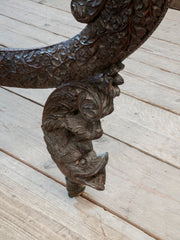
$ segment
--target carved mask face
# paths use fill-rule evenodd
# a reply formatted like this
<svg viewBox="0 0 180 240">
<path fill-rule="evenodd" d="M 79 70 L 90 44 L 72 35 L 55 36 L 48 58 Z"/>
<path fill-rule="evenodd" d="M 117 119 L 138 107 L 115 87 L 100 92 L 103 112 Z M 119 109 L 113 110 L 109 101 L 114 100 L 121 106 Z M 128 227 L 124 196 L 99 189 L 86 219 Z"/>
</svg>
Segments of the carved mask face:
<svg viewBox="0 0 180 240">
<path fill-rule="evenodd" d="M 108 154 L 106 153 L 102 155 L 98 156 L 92 151 L 85 156 L 81 159 L 74 162 L 70 164 L 65 164 L 62 170 L 68 178 L 70 181 L 89 186 L 98 190 L 104 190 L 105 178 L 105 167 L 108 161 Z"/>
<path fill-rule="evenodd" d="M 71 3 L 71 10 L 73 15 L 77 21 L 84 23 L 88 23 L 94 20 L 94 19 L 99 13 L 103 7 L 106 1 L 107 0 L 72 0 Z"/>
</svg>

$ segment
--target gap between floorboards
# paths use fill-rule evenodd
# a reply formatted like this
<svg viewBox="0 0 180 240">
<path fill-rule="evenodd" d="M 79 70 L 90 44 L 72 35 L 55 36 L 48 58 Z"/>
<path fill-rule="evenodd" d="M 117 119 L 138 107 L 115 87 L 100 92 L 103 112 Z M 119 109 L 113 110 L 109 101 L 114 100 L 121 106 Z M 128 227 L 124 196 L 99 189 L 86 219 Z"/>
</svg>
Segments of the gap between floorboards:
<svg viewBox="0 0 180 240">
<path fill-rule="evenodd" d="M 136 150 L 141 152 L 162 162 L 168 165 L 177 169 L 180 169 L 180 168 L 173 164 L 165 161 L 165 160 L 158 157 L 145 151 L 142 149 L 134 146 L 130 144 L 129 143 L 117 138 L 106 133 L 103 134 L 115 140 L 127 145 L 128 146 L 132 148 L 136 149 Z M 39 103 L 40 102 L 37 102 L 22 95 L 12 91 L 12 90 L 7 89 L 4 87 L 0 86 L 0 87 L 6 91 L 10 92 L 20 97 L 29 101 L 42 107 L 44 107 L 44 105 Z M 143 101 L 142 100 L 139 99 L 135 97 L 137 100 Z M 158 106 L 151 104 L 150 105 L 156 106 L 154 107 L 158 107 Z M 148 105 L 149 103 L 144 101 L 143 102 L 147 103 Z M 129 96 L 128 94 L 124 93 L 124 94 Z M 167 110 L 165 109 L 161 107 L 162 109 Z M 177 115 L 179 115 L 178 113 Z"/>
<path fill-rule="evenodd" d="M 85 193 L 78 197 L 81 197 L 87 200 L 103 209 L 114 215 L 131 225 L 143 232 L 149 236 L 157 240 L 164 240 L 157 236 L 133 222 L 127 219 L 123 216 L 110 209 L 102 204 L 96 201 L 90 197 Z M 67 186 L 62 182 L 54 177 L 28 163 L 16 156 L 1 148 L 0 147 L 0 151 L 9 156 L 15 159 L 25 165 L 42 174 L 56 182 L 65 187 Z"/>
<path fill-rule="evenodd" d="M 140 101 L 150 105 L 164 110 L 174 114 L 178 116 L 180 116 L 180 114 L 174 110 L 172 110 L 168 108 L 161 106 L 155 103 L 150 102 L 146 101 L 148 100 L 142 99 L 131 94 L 123 90 L 121 90 L 121 94 L 123 94 L 135 99 L 136 99 Z M 0 86 L 3 89 L 12 93 L 21 97 L 37 104 L 43 107 L 44 107 L 44 105 L 37 102 L 24 96 L 13 91 L 9 89 L 8 89 L 4 86 Z M 126 71 L 126 73 L 130 73 L 128 72 Z"/>
</svg>

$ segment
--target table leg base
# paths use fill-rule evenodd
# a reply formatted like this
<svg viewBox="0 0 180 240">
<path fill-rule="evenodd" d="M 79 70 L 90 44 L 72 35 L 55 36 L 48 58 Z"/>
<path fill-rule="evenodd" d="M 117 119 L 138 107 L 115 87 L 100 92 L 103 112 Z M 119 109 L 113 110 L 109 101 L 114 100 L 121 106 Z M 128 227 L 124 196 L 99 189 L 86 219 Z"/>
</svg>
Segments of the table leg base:
<svg viewBox="0 0 180 240">
<path fill-rule="evenodd" d="M 79 196 L 83 193 L 85 189 L 85 185 L 83 185 L 72 182 L 66 177 L 66 188 L 68 192 L 68 196 L 71 198 Z"/>
</svg>

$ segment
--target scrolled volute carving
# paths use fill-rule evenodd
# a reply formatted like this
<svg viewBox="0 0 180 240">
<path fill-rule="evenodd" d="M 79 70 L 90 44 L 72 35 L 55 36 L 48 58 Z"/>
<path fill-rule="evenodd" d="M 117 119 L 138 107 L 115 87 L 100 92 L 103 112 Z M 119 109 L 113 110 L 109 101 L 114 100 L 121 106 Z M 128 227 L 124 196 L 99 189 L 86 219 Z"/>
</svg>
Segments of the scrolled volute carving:
<svg viewBox="0 0 180 240">
<path fill-rule="evenodd" d="M 103 190 L 105 182 L 105 169 L 108 159 L 108 154 L 96 155 L 93 149 L 92 140 L 101 137 L 103 133 L 100 122 L 100 119 L 113 112 L 113 98 L 120 95 L 120 91 L 118 86 L 124 82 L 122 78 L 118 73 L 124 66 L 121 62 L 145 42 L 159 24 L 167 11 L 170 0 L 72 0 L 71 5 L 72 13 L 76 19 L 81 22 L 88 23 L 85 27 L 78 35 L 66 41 L 54 45 L 41 48 L 29 49 L 0 49 L 0 85 L 13 87 L 34 88 L 43 88 L 58 87 L 50 96 L 45 104 L 42 127 L 49 152 L 57 165 L 66 177 L 67 189 L 70 197 L 76 196 L 82 193 L 86 185 L 90 186 L 99 190 Z"/>
<path fill-rule="evenodd" d="M 113 86 L 113 81 L 108 81 L 108 90 L 109 94 L 103 92 L 91 84 L 76 82 L 72 82 L 62 85 L 53 92 L 48 99 L 45 106 L 43 116 L 43 123 L 42 127 L 49 152 L 57 165 L 67 178 L 67 187 L 70 198 L 79 194 L 85 189 L 83 185 L 87 185 L 99 190 L 103 190 L 105 182 L 105 169 L 108 159 L 108 154 L 96 155 L 93 149 L 92 140 L 102 137 L 103 131 L 101 127 L 100 119 L 111 113 L 113 110 L 113 98 L 120 94 L 117 85 Z M 107 76 L 99 75 L 102 79 L 106 80 Z"/>
</svg>

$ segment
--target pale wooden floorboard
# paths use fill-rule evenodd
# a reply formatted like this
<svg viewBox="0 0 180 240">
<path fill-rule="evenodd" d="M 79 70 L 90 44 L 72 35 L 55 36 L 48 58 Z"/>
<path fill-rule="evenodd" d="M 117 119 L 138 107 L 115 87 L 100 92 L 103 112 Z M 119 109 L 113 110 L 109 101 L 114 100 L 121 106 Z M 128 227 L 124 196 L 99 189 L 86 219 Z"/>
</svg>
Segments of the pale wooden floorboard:
<svg viewBox="0 0 180 240">
<path fill-rule="evenodd" d="M 177 92 L 180 93 L 180 63 L 171 59 L 167 59 L 163 57 L 159 56 L 155 56 L 150 53 L 143 51 L 140 49 L 130 57 L 124 61 L 125 67 L 124 73 L 125 71 L 134 75 L 134 78 L 143 78 L 149 82 L 153 82 L 162 87 L 172 89 Z M 144 63 L 144 59 L 148 59 L 148 62 Z M 167 62 L 169 63 L 167 66 Z"/>
<path fill-rule="evenodd" d="M 1 35 L 0 40 L 2 43 L 4 39 L 5 44 L 9 47 L 15 47 L 19 46 L 24 47 L 29 47 L 36 46 L 34 47 L 46 46 L 50 44 L 48 43 L 54 44 L 68 39 L 61 36 L 51 32 L 49 32 L 46 30 L 40 29 L 37 27 L 20 22 L 16 21 L 13 20 L 15 19 L 11 19 L 8 17 L 0 15 L 0 20 L 1 26 L 0 33 L 5 35 L 4 36 L 4 37 Z M 10 39 L 7 38 L 6 34 L 10 32 L 13 37 L 13 34 L 20 35 L 20 37 L 14 37 L 14 42 Z M 21 41 L 19 43 L 19 39 L 23 38 L 23 37 L 28 39 L 29 41 L 24 40 L 23 46 Z"/>
<path fill-rule="evenodd" d="M 1 152 L 0 151 L 1 165 L 0 176 L 1 180 L 0 185 L 0 207 L 1 213 L 0 217 L 1 225 L 1 232 L 4 240 L 16 239 L 47 240 L 52 239 L 57 240 L 61 239 L 74 240 L 95 240 L 99 239 L 110 240 L 108 239 L 117 240 L 123 239 L 126 240 L 146 240 L 154 239 L 117 217 L 97 206 L 82 198 L 71 199 L 66 196 L 64 189 L 61 185 L 19 162 Z"/>
<path fill-rule="evenodd" d="M 59 29 L 62 25 L 62 32 L 65 28 L 63 26 L 68 25 L 78 29 L 78 28 L 82 28 L 83 24 L 76 22 L 70 12 L 69 3 L 70 5 L 70 0 L 62 3 L 63 0 L 60 1 L 61 8 L 57 9 L 44 4 L 38 4 L 37 1 L 26 0 L 26 2 L 18 0 L 2 0 L 1 10 L 0 13 L 4 15 L 17 18 L 21 18 L 27 23 L 28 20 L 31 15 L 38 17 L 40 17 L 39 22 L 41 22 L 44 17 L 47 25 L 43 24 L 41 25 L 48 28 L 47 23 L 51 22 L 56 23 L 60 20 L 62 24 L 55 30 L 58 34 Z M 166 18 L 162 22 L 158 28 L 153 35 L 153 38 L 163 39 L 161 40 L 165 41 L 170 41 L 176 44 L 179 44 L 179 40 L 180 34 L 176 29 L 178 28 L 178 21 L 170 20 L 172 19 L 168 17 L 172 15 L 174 10 L 169 10 Z M 180 19 L 179 15 L 176 10 L 176 15 L 178 19 Z M 177 32 L 171 36 L 170 31 Z M 68 30 L 67 27 L 65 34 L 68 34 Z M 13 10 L 19 10 L 18 14 Z M 69 11 L 63 11 L 63 9 L 69 9 Z M 31 24 L 33 24 L 33 19 L 30 20 Z M 51 2 L 51 6 L 53 6 L 54 2 Z M 38 21 L 35 26 L 39 24 Z M 23 16 L 23 12 L 24 14 L 26 17 Z"/>
<path fill-rule="evenodd" d="M 70 2 L 72 1 L 68 0 L 64 1 L 65 0 L 31 0 L 31 1 L 41 4 L 49 6 L 69 12 L 71 11 L 70 6 Z M 168 16 L 167 14 L 168 19 L 176 21 L 179 21 L 180 23 L 180 17 L 178 13 L 178 11 L 171 9 L 168 10 Z"/>
<path fill-rule="evenodd" d="M 42 5 L 31 2 L 33 1 L 28 0 L 24 1 L 14 0 L 5 1 L 7 0 L 1 0 L 3 1 L 1 5 L 0 12 L 1 15 L 9 17 L 25 23 L 28 24 L 38 27 L 41 29 L 47 30 L 54 33 L 61 35 L 61 36 L 72 37 L 80 31 L 84 25 L 74 20 L 72 14 L 49 7 Z"/>
<path fill-rule="evenodd" d="M 108 208 L 112 211 L 126 219 L 134 224 L 139 226 L 154 235 L 163 239 L 172 240 L 178 239 L 180 233 L 177 227 L 180 223 L 179 208 L 179 190 L 180 185 L 179 170 L 161 162 L 139 151 L 111 138 L 105 136 L 95 142 L 95 148 L 99 154 L 105 150 L 109 152 L 110 156 L 110 160 L 107 169 L 107 182 L 105 192 L 99 192 L 87 187 L 87 197 Z M 64 182 L 64 177 L 55 166 L 46 150 L 42 132 L 40 128 L 41 120 L 42 107 L 20 97 L 1 89 L 0 92 L 1 99 L 0 107 L 1 111 L 0 124 L 0 147 L 22 159 L 26 162 Z"/>
<path fill-rule="evenodd" d="M 153 236 L 165 240 L 179 240 L 180 232 L 178 226 L 180 225 L 179 192 L 180 183 L 179 178 L 179 162 L 180 150 L 179 129 L 180 99 L 179 95 L 180 83 L 179 71 L 180 67 L 179 34 L 180 11 L 168 10 L 166 17 L 151 38 L 136 52 L 125 61 L 126 68 L 122 73 L 126 83 L 121 87 L 123 94 L 115 102 L 115 113 L 102 121 L 106 133 L 127 144 L 121 143 L 106 136 L 94 143 L 98 153 L 102 153 L 105 149 L 110 152 L 110 162 L 108 166 L 106 190 L 102 193 L 88 188 L 84 197 L 103 206 L 110 211 Z M 69 1 L 59 0 L 40 0 L 41 4 L 37 4 L 38 0 L 28 0 L 24 1 L 16 0 L 2 0 L 0 11 L 0 47 L 36 47 L 54 43 L 65 40 L 79 32 L 84 25 L 76 22 L 70 13 Z M 45 149 L 42 133 L 40 128 L 42 107 L 16 96 L 1 89 L 0 94 L 0 138 L 0 147 L 15 155 L 34 167 L 64 182 L 64 178 L 58 170 Z M 46 90 L 10 89 L 15 92 L 43 104 L 52 89 Z M 13 225 L 13 219 L 9 222 L 3 222 L 3 234 L 7 233 L 8 229 L 12 229 L 8 236 L 8 240 L 13 238 L 13 233 L 17 232 L 17 239 L 28 239 L 29 235 Z M 137 229 L 131 234 L 131 226 L 125 235 L 126 239 L 152 239 Z M 76 231 L 63 229 L 68 240 L 73 238 Z M 66 201 L 67 196 L 64 189 L 62 189 L 63 200 Z M 51 235 L 51 225 L 47 233 Z M 34 233 L 38 234 L 37 229 L 33 229 Z M 119 233 L 124 234 L 124 228 Z M 16 215 L 17 224 L 20 223 Z M 162 162 L 169 164 L 177 168 L 172 167 Z M 111 236 L 117 239 L 115 234 Z M 56 234 L 55 229 L 52 234 Z"/>
<path fill-rule="evenodd" d="M 136 76 L 132 73 L 128 73 L 124 71 L 121 75 L 122 75 L 125 80 L 124 86 L 123 84 L 121 88 L 122 92 L 123 93 L 138 99 L 147 103 L 158 107 L 173 113 L 180 115 L 180 102 L 179 93 L 169 88 L 168 90 L 165 86 L 161 86 L 144 78 L 144 76 Z M 166 78 L 166 74 L 164 74 L 164 78 Z"/>
<path fill-rule="evenodd" d="M 151 54 L 155 54 L 153 55 L 158 56 L 164 57 L 167 59 L 174 60 L 178 62 L 179 62 L 180 56 L 179 49 L 179 45 L 177 45 L 172 43 L 157 39 L 150 37 L 143 45 L 139 50 L 142 49 L 147 52 Z M 147 58 L 144 59 L 145 64 L 147 62 L 148 64 L 149 59 Z M 138 51 L 134 52 L 137 53 L 138 53 Z M 160 64 L 162 63 L 157 63 Z M 156 67 L 155 65 L 154 67 Z M 167 65 L 166 67 L 168 67 Z"/>
<path fill-rule="evenodd" d="M 156 157 L 163 161 L 180 168 L 180 119 L 177 115 L 150 105 L 143 102 L 122 94 L 120 97 L 115 99 L 115 111 L 110 115 L 102 119 L 102 123 L 104 132 L 124 142 L 133 146 L 138 149 Z M 44 105 L 48 97 L 53 90 L 54 89 L 40 90 L 24 89 L 8 88 L 8 89 L 18 93 L 42 105 Z"/>
<path fill-rule="evenodd" d="M 168 19 L 180 22 L 180 18 L 179 11 L 173 9 L 169 9 L 168 14 Z"/>
<path fill-rule="evenodd" d="M 176 29 L 178 22 L 177 24 L 176 18 L 180 23 L 180 15 L 176 13 L 179 11 L 169 9 L 167 16 L 167 19 L 171 21 L 163 21 L 163 23 L 159 29 L 159 30 L 154 33 L 153 36 L 153 37 L 164 40 L 171 39 L 167 41 L 171 41 L 178 44 L 179 44 L 180 34 L 180 32 L 175 32 L 177 33 L 172 36 L 169 36 L 169 31 L 170 29 L 174 30 L 175 27 Z M 31 1 L 55 8 L 59 9 L 60 10 L 64 10 L 68 12 L 70 12 L 70 0 L 66 1 L 60 0 L 31 0 Z M 159 31 L 162 31 L 160 35 L 159 32 Z M 175 21 L 175 23 L 172 22 Z"/>
<path fill-rule="evenodd" d="M 171 42 L 175 44 L 179 45 L 180 33 L 180 32 L 175 30 L 178 28 L 179 28 L 179 22 L 177 21 L 173 21 L 169 19 L 165 18 L 164 18 L 162 22 L 159 26 L 157 30 L 154 32 L 152 37 L 154 38 L 161 39 L 161 40 Z M 171 31 L 175 33 L 174 35 L 170 34 Z"/>
<path fill-rule="evenodd" d="M 150 38 L 140 49 L 127 60 L 125 61 L 126 67 L 122 73 L 125 79 L 125 84 L 122 88 L 122 92 L 126 93 L 151 104 L 156 105 L 176 114 L 180 114 L 179 92 L 177 92 L 180 88 L 179 74 L 180 64 L 179 62 L 180 56 L 177 45 L 169 43 L 170 49 L 168 50 L 168 43 L 158 39 Z M 32 46 L 38 46 L 37 42 L 34 43 L 38 38 L 39 42 L 39 46 L 43 46 L 44 42 L 51 44 L 56 43 L 60 39 L 64 40 L 65 38 L 60 35 L 61 25 L 63 25 L 62 30 L 65 31 L 66 37 L 69 37 L 68 30 L 69 29 L 72 35 L 79 32 L 83 25 L 78 23 L 72 19 L 72 15 L 70 13 L 64 12 L 54 8 L 35 3 L 31 1 L 26 1 L 26 5 L 23 1 L 15 0 L 9 0 L 8 2 L 4 1 L 0 10 L 3 15 L 8 15 L 5 17 L 1 17 L 2 28 L 3 34 L 0 38 L 0 43 L 4 45 L 6 42 L 7 47 L 19 46 L 20 47 L 31 47 L 31 40 L 32 42 Z M 10 40 L 5 39 L 13 39 L 12 35 L 14 31 L 16 41 L 9 45 Z M 13 19 L 7 20 L 7 16 L 15 18 L 21 22 L 18 22 Z M 172 33 L 168 35 L 173 37 L 173 28 L 168 30 Z M 28 35 L 31 39 L 27 41 L 27 46 L 25 39 Z M 13 21 L 15 21 L 13 30 L 10 30 Z M 19 36 L 19 40 L 17 37 L 18 29 L 21 28 Z M 145 92 L 145 88 L 149 89 L 149 91 Z M 19 27 L 15 28 L 16 22 Z M 178 32 L 178 25 L 176 28 L 176 32 Z M 37 33 L 38 29 L 40 30 L 38 35 Z M 158 27 L 157 31 L 161 32 Z M 30 32 L 30 28 L 32 28 L 31 34 Z M 66 26 L 61 23 L 66 23 Z M 165 38 L 169 41 L 171 39 Z M 7 37 L 5 34 L 7 31 Z M 151 51 L 149 55 L 148 51 Z M 57 33 L 58 35 L 54 37 Z"/>
<path fill-rule="evenodd" d="M 60 9 L 68 12 L 71 12 L 70 4 L 71 0 L 65 0 L 67 1 L 59 0 L 31 0 L 31 1 L 41 4 L 53 7 L 54 8 Z"/>
</svg>

